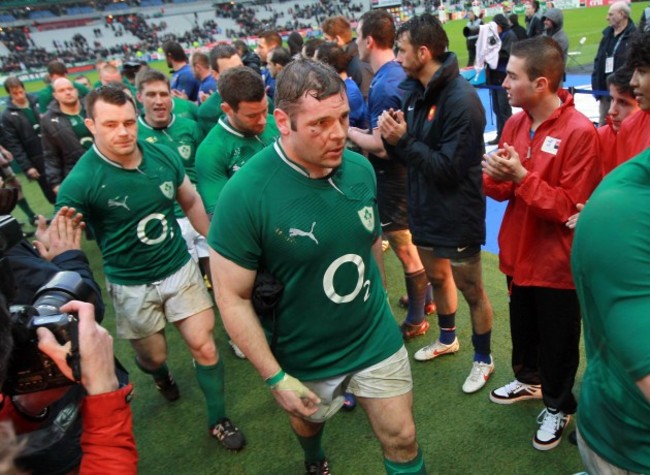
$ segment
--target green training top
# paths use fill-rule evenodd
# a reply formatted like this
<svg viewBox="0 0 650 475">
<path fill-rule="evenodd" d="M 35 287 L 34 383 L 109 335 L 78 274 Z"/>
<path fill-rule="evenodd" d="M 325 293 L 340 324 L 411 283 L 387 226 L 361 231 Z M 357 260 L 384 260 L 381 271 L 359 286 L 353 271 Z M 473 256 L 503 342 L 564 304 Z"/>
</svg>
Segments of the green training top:
<svg viewBox="0 0 650 475">
<path fill-rule="evenodd" d="M 253 136 L 243 134 L 231 126 L 226 116 L 222 116 L 217 124 L 208 134 L 199 147 L 196 156 L 196 171 L 198 175 L 198 189 L 208 214 L 213 213 L 215 205 L 223 187 L 230 177 L 238 170 L 254 155 L 272 142 L 278 137 L 279 133 L 273 116 L 269 115 L 265 129 L 262 134 Z"/>
<path fill-rule="evenodd" d="M 103 256 L 105 274 L 110 282 L 126 285 L 138 285 L 158 281 L 174 273 L 188 261 L 190 257 L 173 212 L 177 189 L 183 182 L 185 174 L 181 161 L 175 153 L 166 146 L 150 144 L 139 140 L 138 145 L 142 153 L 142 161 L 136 169 L 125 169 L 105 156 L 94 146 L 82 156 L 68 176 L 64 180 L 57 196 L 56 208 L 70 206 L 83 213 L 84 219 L 92 228 Z"/>
<path fill-rule="evenodd" d="M 368 367 L 395 353 L 403 344 L 401 334 L 388 304 L 379 269 L 372 254 L 371 246 L 381 233 L 376 200 L 376 182 L 373 169 L 364 157 L 346 150 L 340 167 L 328 178 L 310 179 L 305 170 L 287 158 L 278 141 L 256 155 L 228 181 L 219 199 L 208 237 L 209 245 L 226 258 L 247 269 L 255 270 L 263 266 L 283 283 L 285 288 L 278 309 L 278 337 L 275 355 L 284 370 L 298 378 L 307 381 L 333 377 Z M 262 322 L 269 340 L 272 325 L 269 318 Z"/>
<path fill-rule="evenodd" d="M 608 174 L 593 193 L 579 218 L 572 250 L 572 269 L 582 311 L 587 365 L 580 391 L 578 410 L 578 425 L 581 435 L 592 449 L 609 463 L 634 473 L 650 473 L 650 404 L 635 382 L 650 375 L 650 206 L 650 148 L 642 154 L 618 167 Z"/>
</svg>

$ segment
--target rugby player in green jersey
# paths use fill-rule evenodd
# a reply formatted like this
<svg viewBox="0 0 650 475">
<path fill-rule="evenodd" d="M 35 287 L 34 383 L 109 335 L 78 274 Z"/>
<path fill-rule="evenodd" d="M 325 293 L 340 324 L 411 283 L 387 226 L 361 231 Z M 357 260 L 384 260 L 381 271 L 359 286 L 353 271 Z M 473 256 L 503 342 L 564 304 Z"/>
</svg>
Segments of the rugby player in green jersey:
<svg viewBox="0 0 650 475">
<path fill-rule="evenodd" d="M 138 139 L 154 144 L 162 144 L 168 146 L 177 153 L 180 158 L 190 182 L 196 186 L 195 156 L 197 149 L 203 138 L 203 134 L 194 121 L 178 117 L 172 113 L 172 94 L 169 81 L 166 75 L 156 69 L 144 69 L 136 75 L 137 97 L 143 108 L 143 113 L 138 119 Z M 199 262 L 203 271 L 209 273 L 208 248 L 205 238 L 192 227 L 188 219 L 177 204 L 175 208 L 175 214 L 190 253 L 195 262 Z"/>
<path fill-rule="evenodd" d="M 193 356 L 197 380 L 206 400 L 210 433 L 228 449 L 239 450 L 245 445 L 244 436 L 226 416 L 224 397 L 224 367 L 213 338 L 214 320 L 213 305 L 197 266 L 191 259 L 174 215 L 174 203 L 178 202 L 194 227 L 202 234 L 207 234 L 209 223 L 201 199 L 187 177 L 180 159 L 170 148 L 137 140 L 137 116 L 134 102 L 122 88 L 106 86 L 91 92 L 87 99 L 87 125 L 95 139 L 95 144 L 80 160 L 62 184 L 57 197 L 57 207 L 72 206 L 80 212 L 94 233 L 103 257 L 108 290 L 115 308 L 117 335 L 129 340 L 136 353 L 136 364 L 145 372 L 152 375 L 157 387 L 168 400 L 178 399 L 179 391 L 166 364 L 167 344 L 164 332 L 167 322 L 174 323 Z"/>
<path fill-rule="evenodd" d="M 355 393 L 382 447 L 387 474 L 426 474 L 423 456 L 417 442 L 412 409 L 412 379 L 407 350 L 388 303 L 383 280 L 381 228 L 377 212 L 376 181 L 372 167 L 365 158 L 345 149 L 349 111 L 344 82 L 331 67 L 309 60 L 297 60 L 289 64 L 277 78 L 275 117 L 281 139 L 257 154 L 227 182 L 218 200 L 208 238 L 215 294 L 226 329 L 263 378 L 280 406 L 286 411 L 303 450 L 306 473 L 330 474 L 329 465 L 321 444 L 324 422 L 342 406 L 344 390 Z M 257 318 L 251 298 L 258 270 L 262 267 L 285 286 L 273 318 Z"/>
<path fill-rule="evenodd" d="M 198 148 L 196 155 L 196 169 L 198 180 L 198 189 L 208 214 L 212 214 L 220 193 L 228 179 L 254 155 L 275 140 L 279 133 L 273 117 L 267 112 L 268 102 L 262 77 L 249 67 L 240 66 L 228 70 L 220 76 L 218 90 L 223 100 L 221 107 L 225 114 L 212 129 Z"/>
</svg>

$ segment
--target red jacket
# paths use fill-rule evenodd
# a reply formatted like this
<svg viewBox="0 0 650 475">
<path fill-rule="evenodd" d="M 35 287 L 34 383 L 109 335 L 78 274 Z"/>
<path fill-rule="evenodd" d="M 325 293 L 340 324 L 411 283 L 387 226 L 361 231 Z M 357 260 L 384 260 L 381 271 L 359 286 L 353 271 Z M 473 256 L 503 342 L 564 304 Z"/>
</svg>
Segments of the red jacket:
<svg viewBox="0 0 650 475">
<path fill-rule="evenodd" d="M 599 141 L 599 155 L 602 167 L 602 177 L 606 175 L 618 165 L 616 149 L 617 145 L 617 134 L 612 127 L 610 121 L 609 116 L 607 116 L 607 125 L 602 126 L 597 129 Z"/>
<path fill-rule="evenodd" d="M 85 397 L 83 401 L 82 410 L 83 430 L 81 440 L 83 454 L 80 471 L 80 475 L 137 475 L 137 469 L 138 455 L 133 434 L 131 407 L 129 403 L 133 388 L 130 384 L 123 388 L 109 393 Z"/>
<path fill-rule="evenodd" d="M 531 142 L 530 135 L 532 119 L 525 111 L 511 117 L 506 123 L 502 134 L 500 147 L 505 141 L 514 147 L 528 173 L 519 185 L 509 182 L 497 182 L 484 174 L 484 188 L 486 195 L 500 201 L 509 201 L 499 233 L 500 259 L 500 268 L 503 273 L 512 277 L 515 285 L 567 289 L 574 289 L 570 266 L 570 251 L 574 232 L 565 226 L 567 219 L 576 212 L 576 204 L 585 202 L 601 178 L 601 166 L 598 157 L 598 142 L 597 133 L 592 123 L 582 114 L 575 109 L 572 96 L 562 89 L 559 94 L 563 104 L 543 123 L 538 127 Z"/>
<path fill-rule="evenodd" d="M 634 157 L 650 146 L 650 111 L 640 110 L 624 120 L 619 131 L 616 150 L 616 165 L 623 163 Z"/>
</svg>

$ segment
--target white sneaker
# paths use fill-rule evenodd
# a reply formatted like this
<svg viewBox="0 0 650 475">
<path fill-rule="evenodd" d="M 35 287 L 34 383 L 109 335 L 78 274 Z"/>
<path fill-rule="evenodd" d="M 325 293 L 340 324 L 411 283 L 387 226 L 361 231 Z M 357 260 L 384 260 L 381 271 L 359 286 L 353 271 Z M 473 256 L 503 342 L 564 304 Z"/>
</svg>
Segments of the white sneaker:
<svg viewBox="0 0 650 475">
<path fill-rule="evenodd" d="M 523 383 L 515 379 L 515 380 L 499 388 L 492 390 L 489 397 L 492 402 L 499 404 L 509 405 L 520 401 L 534 399 L 542 399 L 542 392 L 541 385 L 535 385 Z"/>
<path fill-rule="evenodd" d="M 240 348 L 231 340 L 229 340 L 229 343 L 233 351 L 237 358 L 242 359 L 247 359 L 246 355 L 242 352 Z"/>
<path fill-rule="evenodd" d="M 414 359 L 418 361 L 427 361 L 435 358 L 442 355 L 447 354 L 451 354 L 455 353 L 459 351 L 459 342 L 456 337 L 451 344 L 447 345 L 443 344 L 438 339 L 431 344 L 424 347 L 417 351 L 414 355 Z"/>
<path fill-rule="evenodd" d="M 564 429 L 570 423 L 571 416 L 561 411 L 553 412 L 549 408 L 545 408 L 538 417 L 537 421 L 540 425 L 533 439 L 533 444 L 534 448 L 544 451 L 553 449 L 560 443 Z"/>
<path fill-rule="evenodd" d="M 462 387 L 463 392 L 469 394 L 477 391 L 484 387 L 490 376 L 494 370 L 494 363 L 491 356 L 489 365 L 488 363 L 474 361 L 469 375 L 465 381 Z"/>
</svg>

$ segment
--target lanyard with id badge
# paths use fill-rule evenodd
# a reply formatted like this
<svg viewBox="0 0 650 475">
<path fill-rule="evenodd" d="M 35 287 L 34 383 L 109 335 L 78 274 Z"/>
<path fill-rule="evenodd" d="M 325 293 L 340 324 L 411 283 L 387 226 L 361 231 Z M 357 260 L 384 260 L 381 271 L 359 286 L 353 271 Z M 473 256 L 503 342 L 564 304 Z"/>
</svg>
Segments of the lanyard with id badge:
<svg viewBox="0 0 650 475">
<path fill-rule="evenodd" d="M 619 36 L 617 41 L 614 47 L 612 54 L 606 58 L 605 67 L 605 74 L 610 74 L 614 72 L 614 58 L 617 50 L 620 44 L 623 34 L 622 32 Z"/>
</svg>

